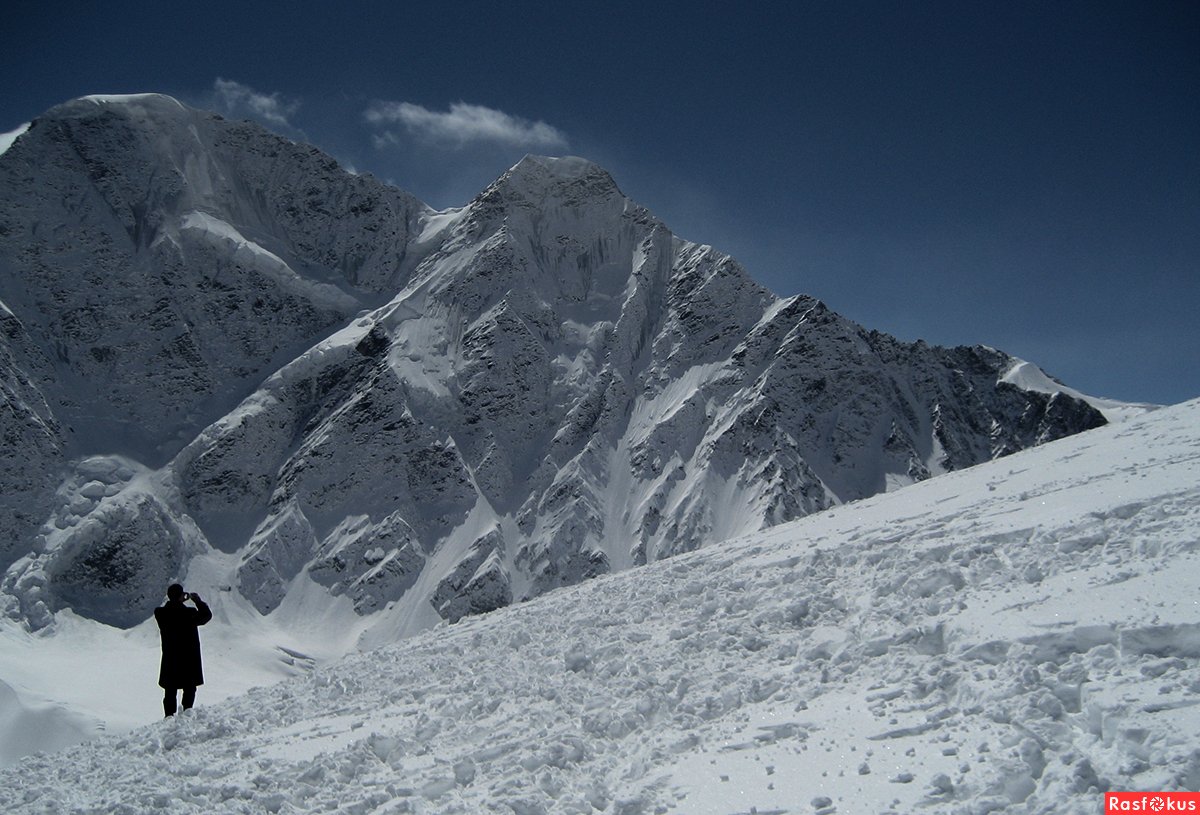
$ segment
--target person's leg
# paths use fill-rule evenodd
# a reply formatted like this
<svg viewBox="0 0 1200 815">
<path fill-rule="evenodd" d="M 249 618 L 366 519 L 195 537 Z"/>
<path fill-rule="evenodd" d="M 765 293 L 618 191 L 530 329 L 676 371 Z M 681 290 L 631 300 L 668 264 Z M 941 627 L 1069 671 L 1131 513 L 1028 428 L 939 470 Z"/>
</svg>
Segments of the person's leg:
<svg viewBox="0 0 1200 815">
<path fill-rule="evenodd" d="M 183 689 L 182 702 L 182 706 L 185 710 L 193 707 L 195 701 L 196 691 L 196 687 L 191 687 Z"/>
<path fill-rule="evenodd" d="M 177 698 L 176 700 L 177 689 L 173 688 L 169 688 L 164 691 L 163 704 L 166 718 L 172 716 L 176 713 L 177 707 Z"/>
</svg>

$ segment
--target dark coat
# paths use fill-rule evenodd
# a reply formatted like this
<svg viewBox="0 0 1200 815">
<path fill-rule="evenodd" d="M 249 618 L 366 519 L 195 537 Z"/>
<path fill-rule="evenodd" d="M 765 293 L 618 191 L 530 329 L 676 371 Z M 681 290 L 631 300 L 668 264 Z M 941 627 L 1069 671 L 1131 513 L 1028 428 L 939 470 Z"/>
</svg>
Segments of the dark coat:
<svg viewBox="0 0 1200 815">
<path fill-rule="evenodd" d="M 159 627 L 162 646 L 162 657 L 160 667 L 159 686 L 165 689 L 174 689 L 195 687 L 204 684 L 198 628 L 212 619 L 211 609 L 202 601 L 196 600 L 196 608 L 186 607 L 182 601 L 170 601 L 155 610 L 154 615 Z"/>
</svg>

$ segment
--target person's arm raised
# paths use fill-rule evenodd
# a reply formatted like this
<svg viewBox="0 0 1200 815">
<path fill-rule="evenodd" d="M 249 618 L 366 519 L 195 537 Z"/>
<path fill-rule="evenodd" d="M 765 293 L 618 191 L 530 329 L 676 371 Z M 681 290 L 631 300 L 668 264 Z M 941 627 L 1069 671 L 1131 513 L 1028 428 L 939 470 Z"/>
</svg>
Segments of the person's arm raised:
<svg viewBox="0 0 1200 815">
<path fill-rule="evenodd" d="M 190 594 L 190 599 L 194 602 L 196 609 L 199 613 L 199 617 L 196 622 L 197 625 L 203 625 L 212 619 L 212 613 L 208 605 L 194 592 Z"/>
</svg>

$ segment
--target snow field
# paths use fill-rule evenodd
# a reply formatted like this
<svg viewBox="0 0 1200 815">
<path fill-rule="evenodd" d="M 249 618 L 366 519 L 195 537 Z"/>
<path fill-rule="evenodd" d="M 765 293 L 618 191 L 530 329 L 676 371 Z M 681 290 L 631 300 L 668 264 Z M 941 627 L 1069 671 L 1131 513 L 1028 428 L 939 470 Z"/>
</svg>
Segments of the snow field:
<svg viewBox="0 0 1200 815">
<path fill-rule="evenodd" d="M 1200 486 L 1200 402 L 1191 402 L 647 567 L 603 578 L 315 669 L 287 681 L 130 732 L 107 736 L 0 771 L 0 807 L 9 812 L 108 812 L 587 813 L 990 813 L 1095 813 L 1106 789 L 1200 789 Z"/>
</svg>

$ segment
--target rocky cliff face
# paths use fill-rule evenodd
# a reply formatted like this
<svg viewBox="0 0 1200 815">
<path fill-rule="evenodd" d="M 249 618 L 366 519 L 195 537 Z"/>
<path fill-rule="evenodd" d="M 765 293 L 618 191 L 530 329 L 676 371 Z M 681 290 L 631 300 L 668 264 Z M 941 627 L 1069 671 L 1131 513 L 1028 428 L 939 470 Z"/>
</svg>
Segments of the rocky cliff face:
<svg viewBox="0 0 1200 815">
<path fill-rule="evenodd" d="M 0 256 L 4 265 L 4 300 L 45 358 L 34 363 L 53 384 L 46 389 L 59 420 L 69 428 L 71 452 L 90 452 L 98 441 L 160 463 L 267 375 L 364 307 L 384 301 L 402 281 L 411 234 L 425 207 L 400 191 L 346 173 L 315 149 L 285 141 L 253 126 L 186 109 L 166 96 L 81 99 L 55 108 L 34 123 L 0 162 Z"/>
<path fill-rule="evenodd" d="M 148 615 L 162 583 L 208 552 L 237 553 L 228 581 L 263 614 L 312 584 L 402 628 L 479 613 L 546 590 L 691 549 L 1100 425 L 1105 419 L 1082 399 L 1028 391 L 1001 381 L 1017 360 L 990 348 L 935 348 L 864 330 L 809 297 L 776 298 L 720 251 L 676 238 L 658 218 L 625 197 L 603 169 L 580 159 L 526 158 L 462 209 L 436 213 L 398 190 L 347 173 L 314 149 L 153 96 L 81 99 L 50 111 L 0 157 L 0 373 L 5 412 L 0 530 L 8 611 L 41 626 L 62 606 L 122 626 Z"/>
</svg>

